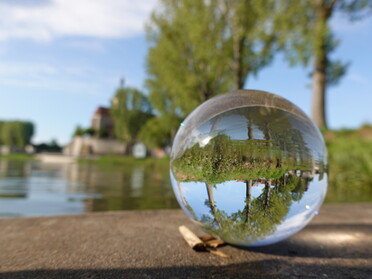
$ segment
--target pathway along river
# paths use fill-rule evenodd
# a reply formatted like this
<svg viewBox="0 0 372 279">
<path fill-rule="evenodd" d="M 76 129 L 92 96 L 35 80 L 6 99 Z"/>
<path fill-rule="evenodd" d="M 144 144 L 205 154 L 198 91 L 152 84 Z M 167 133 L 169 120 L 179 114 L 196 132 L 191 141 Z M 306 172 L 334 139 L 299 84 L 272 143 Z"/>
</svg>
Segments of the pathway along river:
<svg viewBox="0 0 372 279">
<path fill-rule="evenodd" d="M 136 163 L 118 167 L 100 166 L 92 164 L 48 164 L 36 161 L 27 161 L 0 159 L 0 217 L 37 216 L 76 214 L 95 211 L 126 210 L 179 208 L 172 191 L 169 179 L 169 171 L 166 165 Z"/>
</svg>

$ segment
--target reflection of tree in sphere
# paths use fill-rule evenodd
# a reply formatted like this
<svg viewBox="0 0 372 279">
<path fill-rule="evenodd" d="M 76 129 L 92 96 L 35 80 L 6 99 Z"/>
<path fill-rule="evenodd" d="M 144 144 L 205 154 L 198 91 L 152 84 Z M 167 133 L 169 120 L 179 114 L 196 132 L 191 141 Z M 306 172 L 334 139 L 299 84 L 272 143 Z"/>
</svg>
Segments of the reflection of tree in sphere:
<svg viewBox="0 0 372 279">
<path fill-rule="evenodd" d="M 202 104 L 189 115 L 180 127 L 175 138 L 171 155 L 171 178 L 174 191 L 183 210 L 206 231 L 221 238 L 228 243 L 245 246 L 270 244 L 286 238 L 297 232 L 307 224 L 319 209 L 326 193 L 327 185 L 327 164 L 326 151 L 322 136 L 310 119 L 297 107 L 281 97 L 261 91 L 240 90 L 213 98 Z"/>
</svg>

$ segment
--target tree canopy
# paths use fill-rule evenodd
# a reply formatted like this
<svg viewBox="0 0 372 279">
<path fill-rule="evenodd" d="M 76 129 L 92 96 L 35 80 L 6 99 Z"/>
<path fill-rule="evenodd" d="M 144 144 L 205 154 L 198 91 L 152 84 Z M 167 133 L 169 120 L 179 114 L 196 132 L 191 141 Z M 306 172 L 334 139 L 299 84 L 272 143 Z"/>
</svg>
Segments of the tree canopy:
<svg viewBox="0 0 372 279">
<path fill-rule="evenodd" d="M 110 113 L 113 119 L 114 123 L 114 128 L 115 136 L 120 140 L 132 143 L 136 140 L 138 135 L 141 128 L 149 119 L 153 117 L 152 112 L 152 108 L 150 103 L 145 95 L 138 90 L 134 88 L 127 87 L 123 87 L 118 89 L 115 95 L 112 100 L 111 104 Z"/>
<path fill-rule="evenodd" d="M 148 39 L 151 45 L 147 60 L 149 78 L 146 83 L 150 93 L 149 98 L 156 111 L 165 122 L 170 123 L 167 127 L 168 131 L 163 130 L 159 131 L 173 136 L 179 124 L 179 119 L 183 118 L 201 103 L 218 94 L 241 88 L 249 76 L 257 73 L 260 69 L 269 64 L 275 51 L 275 36 L 270 22 L 274 7 L 274 1 L 259 1 L 255 0 L 247 1 L 239 0 L 231 1 L 217 0 L 205 1 L 201 0 L 189 1 L 161 0 L 159 9 L 152 14 L 147 31 Z"/>
<path fill-rule="evenodd" d="M 27 145 L 31 143 L 31 139 L 34 133 L 34 127 L 33 123 L 25 121 L 0 121 L 0 145 L 17 146 L 15 147 L 23 148 Z"/>
<path fill-rule="evenodd" d="M 340 42 L 332 30 L 329 21 L 335 13 L 344 13 L 352 20 L 359 19 L 365 16 L 372 8 L 372 0 L 302 0 L 298 1 L 278 1 L 278 9 L 282 11 L 282 17 L 277 18 L 281 27 L 279 31 L 281 40 L 281 45 L 286 48 L 287 58 L 291 64 L 300 64 L 307 65 L 312 62 L 312 77 L 313 81 L 312 88 L 313 92 L 312 109 L 312 117 L 315 123 L 321 128 L 327 128 L 326 113 L 326 91 L 329 86 L 336 85 L 345 74 L 349 63 L 336 58 L 331 57 Z"/>
<path fill-rule="evenodd" d="M 147 58 L 147 67 L 148 77 L 145 83 L 149 93 L 148 99 L 135 88 L 122 88 L 117 91 L 112 103 L 112 115 L 114 119 L 116 137 L 125 141 L 141 140 L 151 147 L 169 145 L 181 122 L 193 109 L 206 100 L 219 94 L 242 88 L 249 79 L 270 63 L 277 52 L 283 50 L 290 64 L 312 65 L 313 91 L 312 117 L 319 128 L 327 128 L 325 111 L 326 103 L 325 91 L 328 87 L 338 83 L 347 70 L 348 63 L 330 56 L 340 43 L 328 24 L 330 19 L 336 12 L 343 12 L 353 20 L 363 17 L 372 6 L 372 0 L 294 0 L 290 1 L 276 0 L 196 0 L 190 1 L 160 0 L 158 9 L 153 12 L 147 26 L 147 35 L 150 46 Z M 142 108 L 149 107 L 150 102 L 156 117 L 150 119 L 149 110 Z"/>
</svg>

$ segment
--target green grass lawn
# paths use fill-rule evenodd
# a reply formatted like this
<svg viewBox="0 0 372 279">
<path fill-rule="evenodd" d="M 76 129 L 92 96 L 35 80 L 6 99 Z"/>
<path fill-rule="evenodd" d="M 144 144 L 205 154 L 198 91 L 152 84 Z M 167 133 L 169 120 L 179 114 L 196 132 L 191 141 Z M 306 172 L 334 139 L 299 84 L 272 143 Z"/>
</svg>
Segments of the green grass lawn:
<svg viewBox="0 0 372 279">
<path fill-rule="evenodd" d="M 169 168 L 169 158 L 163 158 L 159 159 L 155 158 L 147 158 L 139 159 L 132 157 L 128 156 L 112 155 L 104 155 L 106 156 L 101 156 L 97 158 L 91 159 L 79 159 L 77 162 L 87 164 L 94 164 L 103 167 L 124 167 L 129 165 L 133 166 L 133 165 L 156 166 Z"/>
<path fill-rule="evenodd" d="M 34 160 L 34 156 L 30 154 L 24 154 L 18 153 L 20 154 L 14 153 L 16 154 L 0 154 L 0 159 L 13 160 L 21 160 L 23 161 Z"/>
<path fill-rule="evenodd" d="M 372 202 L 372 127 L 367 126 L 357 130 L 328 131 L 324 133 L 327 145 L 329 158 L 329 184 L 328 193 L 325 201 L 329 203 L 356 202 Z"/>
</svg>

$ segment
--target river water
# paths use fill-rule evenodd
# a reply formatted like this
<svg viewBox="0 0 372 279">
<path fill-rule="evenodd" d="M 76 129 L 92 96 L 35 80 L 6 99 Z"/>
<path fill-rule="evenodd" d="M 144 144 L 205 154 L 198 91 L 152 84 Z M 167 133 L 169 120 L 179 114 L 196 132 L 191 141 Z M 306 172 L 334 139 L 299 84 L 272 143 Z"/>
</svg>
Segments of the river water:
<svg viewBox="0 0 372 279">
<path fill-rule="evenodd" d="M 41 216 L 75 214 L 97 211 L 150 209 L 179 208 L 178 204 L 174 197 L 169 178 L 168 169 L 146 164 L 139 164 L 116 167 L 102 167 L 92 164 L 48 164 L 36 161 L 27 161 L 0 159 L 0 217 L 35 216 Z"/>
</svg>

